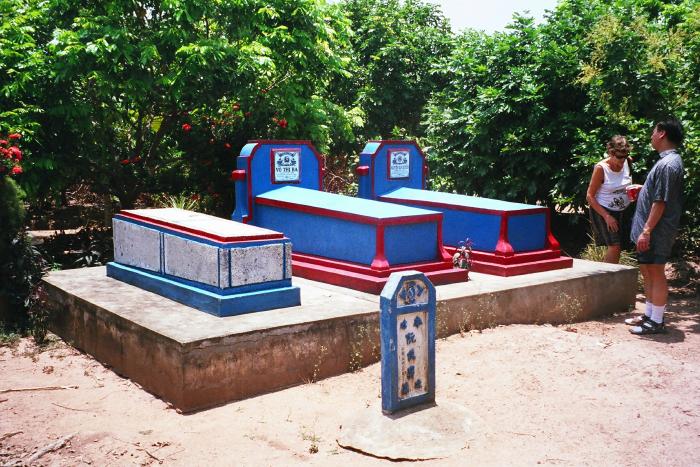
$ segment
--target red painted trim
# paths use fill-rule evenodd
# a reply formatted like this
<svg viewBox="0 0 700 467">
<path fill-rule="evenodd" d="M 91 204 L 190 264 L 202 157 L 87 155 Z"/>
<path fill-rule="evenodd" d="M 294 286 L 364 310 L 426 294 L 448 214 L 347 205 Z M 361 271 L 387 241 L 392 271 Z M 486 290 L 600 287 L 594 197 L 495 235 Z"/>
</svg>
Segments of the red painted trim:
<svg viewBox="0 0 700 467">
<path fill-rule="evenodd" d="M 294 211 L 335 218 L 359 223 L 376 225 L 381 226 L 392 225 L 413 224 L 427 222 L 437 222 L 441 223 L 443 217 L 442 213 L 406 216 L 395 217 L 391 218 L 379 218 L 343 212 L 331 209 L 303 205 L 287 201 L 275 200 L 265 199 L 267 198 L 256 197 L 256 203 L 258 204 L 276 207 Z"/>
<path fill-rule="evenodd" d="M 246 171 L 241 169 L 242 170 L 236 170 L 232 171 L 231 175 L 231 179 L 235 181 L 240 181 L 245 180 L 246 176 Z"/>
<path fill-rule="evenodd" d="M 561 269 L 569 268 L 573 266 L 573 258 L 562 256 L 557 258 L 512 265 L 505 265 L 473 260 L 471 270 L 475 272 L 500 276 L 505 277 Z"/>
<path fill-rule="evenodd" d="M 378 277 L 384 277 L 387 275 L 386 270 L 375 270 L 365 264 L 339 260 L 295 252 L 292 257 L 296 260 L 325 267 L 345 270 Z M 442 270 L 449 266 L 450 268 L 452 263 L 450 258 L 450 261 L 438 260 L 430 262 L 426 262 L 403 264 L 389 266 L 391 271 L 412 269 L 416 264 L 420 265 L 422 272 Z"/>
<path fill-rule="evenodd" d="M 562 255 L 560 250 L 541 249 L 543 250 L 538 250 L 523 252 L 516 252 L 510 257 L 499 256 L 492 252 L 481 251 L 477 250 L 472 251 L 471 256 L 473 260 L 489 263 L 508 265 L 520 264 L 559 258 Z M 445 249 L 451 254 L 457 253 L 457 247 L 445 246 Z"/>
<path fill-rule="evenodd" d="M 357 175 L 361 176 L 365 176 L 369 174 L 369 166 L 364 165 L 362 166 L 358 166 L 356 169 L 356 171 Z"/>
<path fill-rule="evenodd" d="M 499 237 L 495 250 L 495 254 L 497 255 L 509 257 L 514 255 L 514 251 L 508 239 L 508 216 L 505 215 L 501 217 Z"/>
<path fill-rule="evenodd" d="M 443 241 L 443 227 L 442 222 L 438 222 L 437 227 L 438 249 L 438 256 L 442 258 L 444 262 L 445 261 L 452 261 L 452 255 L 445 249 Z"/>
<path fill-rule="evenodd" d="M 551 211 L 547 209 L 546 220 L 546 245 L 550 248 L 554 250 L 560 250 L 560 244 L 553 234 L 551 230 Z"/>
<path fill-rule="evenodd" d="M 270 152 L 270 180 L 273 185 L 285 185 L 290 184 L 292 185 L 301 183 L 302 165 L 302 152 L 301 148 L 273 148 Z M 275 152 L 294 152 L 298 154 L 299 164 L 299 170 L 298 179 L 293 181 L 276 181 L 274 176 L 275 164 Z"/>
<path fill-rule="evenodd" d="M 372 176 L 371 183 L 371 194 L 373 199 L 376 199 L 375 180 L 376 180 L 374 168 L 375 168 L 375 158 L 385 145 L 390 144 L 411 145 L 415 147 L 423 160 L 423 166 L 427 166 L 426 158 L 422 150 L 415 140 L 371 140 L 367 143 L 380 143 L 376 150 L 372 153 L 360 153 L 370 155 Z M 421 186 L 424 190 L 426 185 L 425 173 L 423 173 Z"/>
<path fill-rule="evenodd" d="M 247 179 L 248 215 L 242 219 L 244 223 L 250 222 L 253 217 L 253 211 L 252 178 L 251 169 L 252 161 L 261 145 L 280 144 L 292 144 L 307 145 L 318 160 L 319 166 L 319 191 L 323 191 L 323 175 L 325 172 L 325 166 L 322 158 L 310 140 L 262 140 L 250 140 L 245 144 L 255 144 L 249 155 L 245 156 L 237 156 L 246 160 L 247 171 L 249 175 Z"/>
<path fill-rule="evenodd" d="M 386 172 L 387 180 L 406 180 L 410 178 L 411 170 L 410 165 L 410 148 L 397 148 L 393 149 L 387 149 L 387 168 Z M 390 172 L 390 165 L 389 160 L 393 152 L 400 152 L 398 151 L 404 152 L 408 152 L 409 156 L 408 164 L 409 172 L 406 177 L 400 177 L 392 178 Z"/>
<path fill-rule="evenodd" d="M 421 200 L 417 200 L 398 198 L 387 196 L 380 196 L 379 199 L 384 202 L 388 202 L 405 205 L 406 204 L 413 204 L 421 206 L 442 208 L 452 210 L 478 213 L 483 214 L 497 215 L 507 217 L 537 214 L 549 212 L 549 209 L 545 207 L 537 207 L 516 211 L 508 211 L 455 205 L 446 203 Z"/>
<path fill-rule="evenodd" d="M 389 269 L 390 267 L 389 263 L 385 255 L 385 245 L 384 236 L 385 230 L 384 225 L 377 225 L 375 233 L 376 234 L 375 239 L 376 244 L 375 255 L 371 263 L 371 269 L 383 271 Z"/>
<path fill-rule="evenodd" d="M 311 255 L 299 255 L 295 253 L 292 257 L 293 274 L 296 276 L 375 294 L 380 294 L 391 273 L 399 271 L 414 270 L 424 272 L 434 285 L 468 281 L 468 271 L 461 269 L 453 268 L 451 263 L 439 263 L 442 267 L 435 270 L 435 263 L 416 263 L 390 268 L 382 272 L 381 276 L 377 276 L 377 272 L 367 268 L 365 272 L 359 271 L 356 264 L 348 263 L 352 267 L 347 267 L 341 262 L 337 261 L 332 265 L 318 264 L 307 260 L 315 257 Z"/>
<path fill-rule="evenodd" d="M 159 220 L 136 214 L 122 210 L 115 217 L 119 218 L 119 216 L 144 222 L 167 228 L 176 232 L 191 235 L 200 238 L 229 244 L 250 241 L 273 239 L 282 239 L 286 237 L 281 233 L 241 236 L 236 237 L 230 236 L 222 236 L 210 233 L 197 229 L 182 226 L 165 221 Z"/>
</svg>

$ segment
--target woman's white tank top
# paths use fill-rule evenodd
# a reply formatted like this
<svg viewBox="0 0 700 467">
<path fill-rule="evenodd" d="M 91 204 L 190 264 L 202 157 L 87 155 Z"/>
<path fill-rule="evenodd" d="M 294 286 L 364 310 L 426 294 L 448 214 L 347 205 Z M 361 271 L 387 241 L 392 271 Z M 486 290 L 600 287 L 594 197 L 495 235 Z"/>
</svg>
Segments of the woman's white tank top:
<svg viewBox="0 0 700 467">
<path fill-rule="evenodd" d="M 626 187 L 632 183 L 632 180 L 627 159 L 625 160 L 622 169 L 618 172 L 613 171 L 604 160 L 596 164 L 602 167 L 604 174 L 604 180 L 597 192 L 595 197 L 599 204 L 605 208 L 612 211 L 623 211 L 630 203 L 629 199 L 626 193 Z"/>
</svg>

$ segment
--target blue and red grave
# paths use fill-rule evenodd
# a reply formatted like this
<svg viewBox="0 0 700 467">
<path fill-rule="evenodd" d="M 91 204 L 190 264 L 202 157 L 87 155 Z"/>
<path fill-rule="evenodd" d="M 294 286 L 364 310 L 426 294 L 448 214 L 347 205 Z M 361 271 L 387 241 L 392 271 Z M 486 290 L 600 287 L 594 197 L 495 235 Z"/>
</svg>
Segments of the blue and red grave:
<svg viewBox="0 0 700 467">
<path fill-rule="evenodd" d="M 561 255 L 559 243 L 553 235 L 550 226 L 550 210 L 545 207 L 449 193 L 443 193 L 426 190 L 426 178 L 428 170 L 424 154 L 414 141 L 383 140 L 368 142 L 362 152 L 357 170 L 359 181 L 358 197 L 411 207 L 429 209 L 443 214 L 443 242 L 449 253 L 454 253 L 461 242 L 469 239 L 472 243 L 472 271 L 503 276 L 508 276 L 573 267 L 572 258 Z"/>
<path fill-rule="evenodd" d="M 236 186 L 236 207 L 231 219 L 283 232 L 293 243 L 292 263 L 294 275 L 376 294 L 380 293 L 390 274 L 397 271 L 416 270 L 424 272 L 435 285 L 467 280 L 467 272 L 452 266 L 451 257 L 442 244 L 442 214 L 436 211 L 391 204 L 323 192 L 323 160 L 310 141 L 259 140 L 250 142 L 242 149 L 232 176 Z"/>
<path fill-rule="evenodd" d="M 278 308 L 300 305 L 300 289 L 291 284 L 291 241 L 281 233 L 203 214 L 179 209 L 156 209 L 123 210 L 113 218 L 114 261 L 107 264 L 107 276 L 111 277 L 217 316 L 229 316 Z"/>
</svg>

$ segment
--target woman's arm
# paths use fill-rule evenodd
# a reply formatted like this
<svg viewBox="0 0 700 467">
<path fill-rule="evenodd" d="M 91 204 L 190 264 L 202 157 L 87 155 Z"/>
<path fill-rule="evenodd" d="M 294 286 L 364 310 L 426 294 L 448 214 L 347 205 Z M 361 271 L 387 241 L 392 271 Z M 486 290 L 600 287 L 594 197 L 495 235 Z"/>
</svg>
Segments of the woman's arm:
<svg viewBox="0 0 700 467">
<path fill-rule="evenodd" d="M 614 217 L 609 214 L 597 201 L 595 198 L 596 193 L 600 188 L 604 180 L 604 174 L 603 169 L 600 165 L 596 164 L 594 168 L 588 188 L 586 198 L 591 209 L 598 213 L 605 221 L 609 230 L 613 232 L 617 232 L 619 228 L 618 224 Z"/>
</svg>

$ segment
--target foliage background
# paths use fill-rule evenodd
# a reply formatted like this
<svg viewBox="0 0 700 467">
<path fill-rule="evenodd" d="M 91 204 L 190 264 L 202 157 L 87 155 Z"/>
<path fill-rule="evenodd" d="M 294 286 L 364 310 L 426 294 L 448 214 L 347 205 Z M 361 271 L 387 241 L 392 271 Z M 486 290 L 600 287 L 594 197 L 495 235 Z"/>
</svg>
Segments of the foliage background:
<svg viewBox="0 0 700 467">
<path fill-rule="evenodd" d="M 72 186 L 87 186 L 110 206 L 113 201 L 126 208 L 164 195 L 197 200 L 198 207 L 225 217 L 231 213 L 234 195 L 229 176 L 237 153 L 249 138 L 310 138 L 325 156 L 330 190 L 353 193 L 353 168 L 364 141 L 374 138 L 416 138 L 428 154 L 433 188 L 577 210 L 585 209 L 585 193 L 592 166 L 602 156 L 605 140 L 617 133 L 628 135 L 635 145 L 635 177 L 640 183 L 656 158 L 647 141 L 654 121 L 673 113 L 685 125 L 686 200 L 679 254 L 700 254 L 700 33 L 700 0 L 561 0 L 540 24 L 517 14 L 505 31 L 492 34 L 469 30 L 455 35 L 439 8 L 422 0 L 342 0 L 331 5 L 321 0 L 105 0 L 0 0 L 0 134 L 22 133 L 25 172 L 16 178 L 32 210 L 65 205 Z"/>
</svg>

